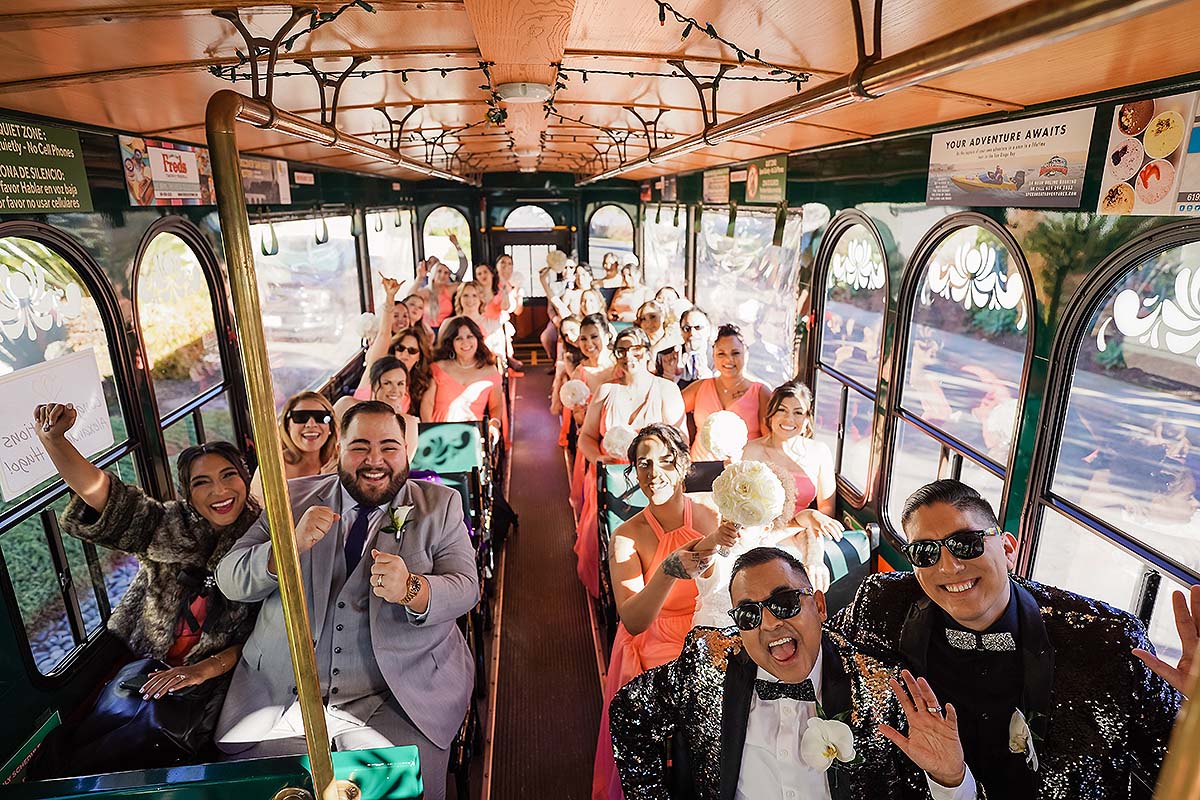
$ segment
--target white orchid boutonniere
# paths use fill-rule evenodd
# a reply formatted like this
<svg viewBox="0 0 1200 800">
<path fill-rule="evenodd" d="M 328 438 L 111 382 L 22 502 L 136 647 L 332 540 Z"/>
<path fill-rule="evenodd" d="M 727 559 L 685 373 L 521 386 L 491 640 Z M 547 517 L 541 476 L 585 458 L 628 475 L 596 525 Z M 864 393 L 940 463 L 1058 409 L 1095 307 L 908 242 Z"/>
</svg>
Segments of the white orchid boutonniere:
<svg viewBox="0 0 1200 800">
<path fill-rule="evenodd" d="M 1031 771 L 1037 772 L 1038 766 L 1038 759 L 1034 744 L 1034 735 L 1031 731 L 1024 715 L 1019 708 L 1014 710 L 1009 725 L 1009 749 L 1011 753 L 1017 754 L 1024 753 L 1026 762 Z"/>
<path fill-rule="evenodd" d="M 381 528 L 381 532 L 395 534 L 397 541 L 401 539 L 403 533 L 410 519 L 410 515 L 414 507 L 409 505 L 386 509 L 389 519 L 389 523 L 385 527 Z"/>
<path fill-rule="evenodd" d="M 846 723 L 836 719 L 825 719 L 818 717 L 808 719 L 807 728 L 802 736 L 800 747 L 800 755 L 805 764 L 815 771 L 825 772 L 832 766 L 835 760 L 843 763 L 854 763 L 857 758 L 852 730 Z"/>
</svg>

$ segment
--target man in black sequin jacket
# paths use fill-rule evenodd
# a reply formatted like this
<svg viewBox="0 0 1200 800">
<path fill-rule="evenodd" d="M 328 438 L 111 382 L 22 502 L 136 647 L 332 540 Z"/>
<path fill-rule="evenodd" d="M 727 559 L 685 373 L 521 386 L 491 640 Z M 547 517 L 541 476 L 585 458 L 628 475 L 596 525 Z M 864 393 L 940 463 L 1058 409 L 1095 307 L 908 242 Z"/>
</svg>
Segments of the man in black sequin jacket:
<svg viewBox="0 0 1200 800">
<path fill-rule="evenodd" d="M 1001 530 L 989 505 L 974 490 L 957 481 L 941 480 L 920 489 L 906 502 L 902 519 L 914 572 L 873 575 L 862 584 L 853 602 L 829 623 L 865 652 L 925 675 L 939 697 L 956 706 L 967 764 L 992 800 L 1115 800 L 1148 795 L 1160 769 L 1182 696 L 1130 652 L 1151 647 L 1142 624 L 1130 614 L 1071 592 L 1009 575 L 1015 565 L 1016 539 Z"/>
<path fill-rule="evenodd" d="M 780 549 L 756 547 L 737 559 L 730 591 L 737 611 L 751 610 L 735 629 L 698 627 L 689 633 L 679 659 L 638 676 L 616 694 L 609 711 L 614 750 L 626 800 L 677 798 L 728 800 L 774 796 L 807 800 L 863 798 L 894 800 L 931 797 L 958 800 L 976 797 L 976 785 L 963 760 L 951 708 L 944 712 L 931 693 L 915 701 L 895 680 L 896 672 L 857 652 L 842 636 L 823 630 L 824 602 L 820 592 L 813 593 L 802 564 Z M 843 714 L 856 751 L 849 764 L 835 759 L 827 772 L 812 764 L 806 745 L 815 717 L 835 718 Z M 904 676 L 915 698 L 923 690 L 911 675 Z M 928 776 L 898 749 L 899 744 L 928 771 Z M 900 733 L 908 717 L 907 737 Z"/>
</svg>

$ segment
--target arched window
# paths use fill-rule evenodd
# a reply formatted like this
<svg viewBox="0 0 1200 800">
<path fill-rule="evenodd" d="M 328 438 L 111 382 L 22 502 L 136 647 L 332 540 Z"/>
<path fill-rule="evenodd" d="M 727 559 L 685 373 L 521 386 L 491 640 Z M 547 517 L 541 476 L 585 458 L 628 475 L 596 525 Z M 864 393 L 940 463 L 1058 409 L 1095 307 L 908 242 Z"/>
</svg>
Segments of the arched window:
<svg viewBox="0 0 1200 800">
<path fill-rule="evenodd" d="M 43 674 L 51 674 L 100 628 L 138 570 L 135 558 L 60 534 L 58 519 L 71 496 L 31 432 L 33 405 L 45 402 L 71 402 L 80 410 L 76 446 L 94 463 L 132 484 L 139 483 L 120 397 L 111 338 L 120 325 L 114 303 L 97 303 L 79 272 L 88 257 L 64 237 L 48 229 L 26 234 L 27 223 L 18 223 L 21 235 L 0 235 L 0 374 L 5 378 L 6 409 L 0 424 L 4 460 L 0 522 L 0 550 L 21 618 L 33 665 Z"/>
<path fill-rule="evenodd" d="M 357 249 L 350 216 L 327 218 L 305 219 L 251 225 L 251 230 L 262 309 L 262 321 L 270 360 L 277 410 L 293 393 L 320 387 L 361 350 L 361 331 L 355 322 L 362 308 L 358 293 Z"/>
<path fill-rule="evenodd" d="M 449 206 L 442 206 L 431 212 L 425 219 L 422 234 L 425 257 L 435 256 L 453 270 L 458 270 L 460 263 L 460 256 L 449 236 L 455 236 L 466 257 L 468 265 L 472 264 L 471 235 L 470 223 L 461 211 Z"/>
<path fill-rule="evenodd" d="M 202 264 L 190 245 L 176 234 L 165 230 L 153 236 L 143 253 L 137 269 L 135 295 L 138 327 L 144 347 L 167 452 L 173 474 L 178 453 L 188 446 L 214 440 L 237 441 L 228 400 L 212 297 Z"/>
<path fill-rule="evenodd" d="M 1181 650 L 1169 599 L 1172 591 L 1200 581 L 1200 241 L 1180 242 L 1176 233 L 1175 244 L 1144 246 L 1100 276 L 1066 317 L 1054 362 L 1063 367 L 1048 395 L 1066 398 L 1065 414 L 1057 408 L 1058 436 L 1053 445 L 1052 472 L 1040 492 L 1040 520 L 1032 564 L 1032 577 L 1105 601 L 1142 617 L 1161 656 L 1174 663 Z"/>
<path fill-rule="evenodd" d="M 411 209 L 397 209 L 392 210 L 369 212 L 366 216 L 368 249 L 372 280 L 375 311 L 382 314 L 385 310 L 380 307 L 385 297 L 382 282 L 383 276 L 403 281 L 415 278 L 415 265 L 413 213 Z"/>
<path fill-rule="evenodd" d="M 873 427 L 884 317 L 887 301 L 887 262 L 881 240 L 870 220 L 857 212 L 848 212 L 835 221 L 829 230 L 819 259 L 818 275 L 825 272 L 818 355 L 815 363 L 814 386 L 816 438 L 826 443 L 834 454 L 837 474 L 862 498 L 870 487 L 871 433 Z"/>
<path fill-rule="evenodd" d="M 904 289 L 908 324 L 902 368 L 900 401 L 896 414 L 886 512 L 893 531 L 902 536 L 899 513 L 907 497 L 923 484 L 941 478 L 955 477 L 974 487 L 1001 515 L 1019 408 L 1024 394 L 1024 376 L 1030 341 L 1030 300 L 1027 294 L 1027 272 L 1016 245 L 984 218 L 974 214 L 951 217 L 934 229 L 913 261 L 920 265 Z"/>
<path fill-rule="evenodd" d="M 629 214 L 620 206 L 610 204 L 599 207 L 590 217 L 588 229 L 588 263 L 595 268 L 602 264 L 604 255 L 611 252 L 617 254 L 619 259 L 623 253 L 633 254 L 634 250 L 634 223 Z"/>
<path fill-rule="evenodd" d="M 532 205 L 525 205 L 513 209 L 505 218 L 504 227 L 509 230 L 552 230 L 555 225 L 553 217 L 541 207 Z"/>
</svg>

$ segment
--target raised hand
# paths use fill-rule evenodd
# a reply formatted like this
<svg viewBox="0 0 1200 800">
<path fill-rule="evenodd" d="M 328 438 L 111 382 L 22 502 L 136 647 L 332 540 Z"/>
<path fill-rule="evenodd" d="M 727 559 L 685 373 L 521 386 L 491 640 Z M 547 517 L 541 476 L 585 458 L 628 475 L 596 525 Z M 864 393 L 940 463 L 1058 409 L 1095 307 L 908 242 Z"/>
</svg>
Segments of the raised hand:
<svg viewBox="0 0 1200 800">
<path fill-rule="evenodd" d="M 893 678 L 888 681 L 908 721 L 908 736 L 904 735 L 889 725 L 881 724 L 878 729 L 879 733 L 892 742 L 912 761 L 938 783 L 946 787 L 958 787 L 965 778 L 966 768 L 962 745 L 958 734 L 956 710 L 949 704 L 943 709 L 931 687 L 924 678 L 916 679 L 910 671 L 902 670 L 903 685 Z"/>
<path fill-rule="evenodd" d="M 832 582 L 831 574 L 829 569 L 825 564 L 823 560 L 810 564 L 805 563 L 805 570 L 809 578 L 812 587 L 814 591 L 827 592 Z"/>
<path fill-rule="evenodd" d="M 390 277 L 382 277 L 382 285 L 386 296 L 389 301 L 393 301 L 399 292 L 401 285 L 400 281 Z"/>
<path fill-rule="evenodd" d="M 298 552 L 302 554 L 309 550 L 325 537 L 341 517 L 330 508 L 323 506 L 312 506 L 305 511 L 296 526 L 296 540 Z"/>
<path fill-rule="evenodd" d="M 370 584 L 373 594 L 388 602 L 396 603 L 407 594 L 410 572 L 403 558 L 399 555 L 386 553 L 373 549 L 371 553 L 373 560 L 370 577 Z"/>
<path fill-rule="evenodd" d="M 69 404 L 50 403 L 36 406 L 34 410 L 34 419 L 36 432 L 40 440 L 60 440 L 64 438 L 66 433 L 76 422 L 78 414 L 73 405 Z"/>
<path fill-rule="evenodd" d="M 713 551 L 706 549 L 691 549 L 691 543 L 678 549 L 666 557 L 660 566 L 661 571 L 672 578 L 683 580 L 690 580 L 705 572 L 712 563 Z"/>
<path fill-rule="evenodd" d="M 448 238 L 451 244 L 456 248 L 459 246 L 459 241 L 455 233 L 449 233 Z"/>
<path fill-rule="evenodd" d="M 1190 609 L 1188 596 L 1178 590 L 1172 594 L 1172 601 L 1177 630 L 1180 636 L 1182 647 L 1182 654 L 1177 666 L 1173 667 L 1148 651 L 1137 648 L 1131 650 L 1145 665 L 1183 695 L 1186 691 L 1188 678 L 1195 663 L 1197 645 L 1200 640 L 1200 585 L 1190 587 Z"/>
<path fill-rule="evenodd" d="M 697 547 L 702 550 L 727 550 L 735 546 L 741 538 L 742 527 L 728 520 L 723 520 L 715 532 L 704 538 Z"/>
</svg>

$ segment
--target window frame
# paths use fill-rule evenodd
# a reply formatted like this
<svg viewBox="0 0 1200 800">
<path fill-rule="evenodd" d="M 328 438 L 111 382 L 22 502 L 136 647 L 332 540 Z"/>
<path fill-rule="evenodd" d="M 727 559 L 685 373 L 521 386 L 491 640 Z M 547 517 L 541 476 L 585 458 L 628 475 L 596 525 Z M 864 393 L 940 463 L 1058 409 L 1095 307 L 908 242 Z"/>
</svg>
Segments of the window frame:
<svg viewBox="0 0 1200 800">
<path fill-rule="evenodd" d="M 422 213 L 417 209 L 418 213 L 414 217 L 415 234 L 414 239 L 414 247 L 419 255 L 418 262 L 428 259 L 425 249 L 426 228 L 429 219 L 434 213 L 443 208 L 452 209 L 462 216 L 466 223 L 468 232 L 470 236 L 470 248 L 471 252 L 468 256 L 468 266 L 470 271 L 478 260 L 475 244 L 475 228 L 469 208 L 452 202 L 442 202 L 423 206 L 426 210 Z M 450 265 L 452 269 L 456 269 L 458 264 Z"/>
<path fill-rule="evenodd" d="M 100 314 L 113 371 L 113 382 L 126 426 L 127 438 L 89 460 L 103 470 L 128 455 L 146 488 L 153 490 L 145 444 L 147 437 L 138 396 L 149 387 L 138 384 L 136 363 L 119 301 L 103 270 L 83 245 L 61 230 L 37 221 L 19 219 L 0 222 L 0 238 L 21 238 L 37 242 L 53 251 L 68 264 L 87 289 Z M 0 549 L 0 594 L 8 614 L 20 659 L 31 685 L 37 688 L 50 690 L 66 685 L 86 661 L 108 629 L 103 625 L 74 645 L 71 651 L 47 673 L 42 673 L 34 660 L 32 648 L 6 563 Z M 50 505 L 71 491 L 61 479 L 0 515 L 0 536 L 27 519 L 40 517 L 50 556 L 56 570 L 69 625 L 73 631 L 82 621 L 82 612 L 56 518 L 51 529 L 46 522 Z M 102 621 L 106 623 L 112 613 L 103 581 L 95 587 L 96 571 L 90 569 Z M 96 557 L 95 545 L 83 542 L 90 568 Z"/>
<path fill-rule="evenodd" d="M 1096 515 L 1055 494 L 1052 489 L 1056 463 L 1065 431 L 1071 388 L 1078 363 L 1080 350 L 1095 313 L 1124 278 L 1150 258 L 1177 247 L 1200 241 L 1200 219 L 1186 219 L 1165 223 L 1132 239 L 1113 252 L 1087 275 L 1065 308 L 1051 347 L 1049 374 L 1030 466 L 1028 501 L 1024 505 L 1020 526 L 1025 532 L 1018 555 L 1018 572 L 1031 576 L 1047 514 L 1060 513 L 1083 530 L 1144 564 L 1135 613 L 1148 627 L 1162 575 L 1185 585 L 1196 584 L 1197 578 Z"/>
<path fill-rule="evenodd" d="M 871 217 L 857 209 L 846 209 L 836 214 L 826 227 L 814 263 L 812 278 L 812 334 L 809 338 L 808 365 L 806 381 L 812 393 L 814 408 L 818 399 L 816 391 L 817 375 L 821 373 L 839 384 L 838 417 L 838 441 L 834 456 L 835 477 L 842 500 L 852 507 L 862 509 L 878 493 L 880 449 L 874 437 L 878 425 L 872 425 L 871 455 L 868 464 L 868 485 L 858 489 L 840 474 L 845 442 L 843 433 L 849 404 L 848 391 L 854 391 L 872 404 L 876 423 L 880 415 L 883 374 L 885 332 L 892 304 L 890 270 L 887 247 L 879 227 Z M 821 361 L 821 349 L 824 331 L 824 314 L 827 296 L 827 284 L 833 255 L 843 236 L 856 226 L 864 227 L 879 249 L 884 264 L 883 305 L 875 381 L 874 387 L 866 387 L 858 381 Z"/>
<path fill-rule="evenodd" d="M 600 263 L 592 264 L 590 259 L 592 231 L 592 222 L 597 212 L 611 205 L 622 211 L 630 221 L 632 228 L 632 234 L 631 245 L 633 254 L 638 258 L 639 271 L 644 273 L 644 269 L 641 263 L 642 256 L 641 241 L 641 227 L 640 223 L 642 212 L 642 205 L 628 206 L 621 201 L 610 199 L 592 201 L 589 203 L 583 228 L 585 232 L 585 245 L 581 250 L 581 258 L 593 268 L 599 267 Z M 585 252 L 588 258 L 582 257 Z"/>
<path fill-rule="evenodd" d="M 526 202 L 518 205 L 514 205 L 508 210 L 500 227 L 504 230 L 515 232 L 544 232 L 556 230 L 560 227 L 555 219 L 553 214 L 537 202 Z M 550 225 L 543 227 L 518 227 L 514 228 L 509 226 L 509 221 L 516 212 L 529 208 L 536 209 L 546 215 L 549 220 Z"/>
<path fill-rule="evenodd" d="M 961 473 L 963 459 L 969 458 L 981 468 L 1002 480 L 1004 488 L 996 515 L 1003 525 L 1009 508 L 1018 448 L 1018 437 L 1026 416 L 1026 406 L 1039 329 L 1038 307 L 1031 270 L 1023 251 L 1014 236 L 993 218 L 973 210 L 952 214 L 940 220 L 925 233 L 906 262 L 897 299 L 890 356 L 892 363 L 887 377 L 882 454 L 877 480 L 880 484 L 877 494 L 881 527 L 895 544 L 902 544 L 906 541 L 902 533 L 893 529 L 887 513 L 893 483 L 891 479 L 900 424 L 912 425 L 941 446 L 940 474 L 949 466 L 946 477 L 956 477 Z M 1028 318 L 1023 366 L 1016 395 L 1017 407 L 1013 438 L 1006 463 L 1002 465 L 953 436 L 903 408 L 903 388 L 913 317 L 918 295 L 931 258 L 945 239 L 958 231 L 970 227 L 982 227 L 1000 240 L 1008 252 L 1010 263 L 1019 272 L 1024 283 Z"/>
<path fill-rule="evenodd" d="M 358 242 L 358 257 L 360 261 L 360 271 L 365 271 L 365 276 L 360 280 L 365 281 L 366 288 L 363 303 L 364 309 L 376 313 L 381 313 L 377 306 L 379 299 L 375 297 L 374 270 L 370 261 L 370 231 L 382 232 L 382 228 L 377 228 L 371 225 L 370 215 L 379 215 L 380 219 L 390 213 L 401 214 L 407 211 L 409 215 L 410 242 L 412 254 L 413 276 L 415 280 L 416 268 L 421 258 L 418 243 L 419 233 L 417 229 L 418 210 L 416 206 L 409 204 L 365 207 L 362 211 L 362 235 Z"/>
<path fill-rule="evenodd" d="M 693 245 L 692 236 L 693 230 L 691 208 L 688 204 L 680 202 L 670 203 L 644 203 L 641 207 L 642 224 L 636 227 L 635 236 L 638 241 L 636 251 L 644 278 L 646 267 L 644 260 L 647 252 L 646 237 L 650 226 L 646 223 L 651 205 L 656 206 L 656 218 L 664 208 L 669 209 L 672 215 L 679 213 L 679 227 L 683 229 L 683 261 L 679 275 L 682 285 L 669 284 L 680 292 L 682 298 L 691 300 L 694 296 L 693 279 L 690 268 L 690 258 Z M 655 225 L 664 224 L 656 220 Z"/>
</svg>

